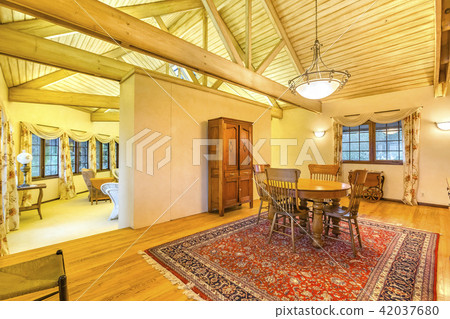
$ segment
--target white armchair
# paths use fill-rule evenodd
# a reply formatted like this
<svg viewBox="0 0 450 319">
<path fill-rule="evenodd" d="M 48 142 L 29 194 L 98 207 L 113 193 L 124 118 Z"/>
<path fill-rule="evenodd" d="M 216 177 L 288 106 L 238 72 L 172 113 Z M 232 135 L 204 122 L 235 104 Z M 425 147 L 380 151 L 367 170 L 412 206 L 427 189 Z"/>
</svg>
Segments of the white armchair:
<svg viewBox="0 0 450 319">
<path fill-rule="evenodd" d="M 101 186 L 101 190 L 102 192 L 110 197 L 114 205 L 113 211 L 111 213 L 109 219 L 111 220 L 116 219 L 118 218 L 119 210 L 119 199 L 118 201 L 119 195 L 119 184 L 117 183 L 106 183 Z"/>
</svg>

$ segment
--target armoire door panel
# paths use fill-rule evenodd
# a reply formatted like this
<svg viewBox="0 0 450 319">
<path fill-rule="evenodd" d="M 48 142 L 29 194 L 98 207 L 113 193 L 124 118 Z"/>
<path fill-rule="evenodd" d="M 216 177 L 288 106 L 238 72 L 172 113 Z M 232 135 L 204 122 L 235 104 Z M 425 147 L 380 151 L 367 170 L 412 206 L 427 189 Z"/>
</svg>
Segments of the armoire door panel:
<svg viewBox="0 0 450 319">
<path fill-rule="evenodd" d="M 233 178 L 226 178 L 224 179 L 223 192 L 223 197 L 224 207 L 227 207 L 237 205 L 239 202 L 239 180 L 236 176 L 236 178 L 232 177 Z"/>
<path fill-rule="evenodd" d="M 224 152 L 223 157 L 224 165 L 225 169 L 229 170 L 238 169 L 238 148 L 237 144 L 239 133 L 239 125 L 233 124 L 225 123 L 225 127 L 223 135 L 223 142 Z"/>
<path fill-rule="evenodd" d="M 240 140 L 239 151 L 239 159 L 240 169 L 251 169 L 252 163 L 252 156 L 249 149 L 250 148 L 252 143 L 251 133 L 251 126 L 241 125 L 239 127 L 239 136 Z"/>
</svg>

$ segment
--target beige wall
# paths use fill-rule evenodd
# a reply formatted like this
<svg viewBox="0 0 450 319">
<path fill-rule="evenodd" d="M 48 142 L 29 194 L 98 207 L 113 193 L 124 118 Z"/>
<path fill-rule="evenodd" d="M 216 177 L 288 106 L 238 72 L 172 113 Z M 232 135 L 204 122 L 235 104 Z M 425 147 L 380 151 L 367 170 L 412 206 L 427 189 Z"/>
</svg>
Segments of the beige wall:
<svg viewBox="0 0 450 319">
<path fill-rule="evenodd" d="M 120 136 L 122 145 L 135 134 L 146 128 L 159 132 L 173 138 L 154 152 L 155 163 L 164 158 L 166 146 L 171 146 L 171 162 L 158 170 L 155 165 L 154 176 L 148 175 L 145 170 L 141 172 L 136 169 L 124 168 L 123 173 L 128 172 L 127 181 L 120 179 L 121 200 L 128 200 L 126 196 L 130 193 L 130 188 L 135 189 L 132 201 L 121 203 L 120 220 L 130 222 L 129 226 L 121 223 L 120 227 L 130 226 L 137 228 L 152 224 L 163 212 L 168 211 L 157 222 L 161 222 L 207 211 L 208 207 L 208 179 L 207 162 L 203 157 L 199 166 L 193 166 L 193 138 L 207 138 L 207 120 L 219 117 L 228 117 L 253 122 L 266 110 L 250 103 L 159 80 L 157 85 L 149 76 L 135 74 L 121 84 L 121 114 L 127 113 L 126 118 L 121 117 Z M 270 112 L 265 112 L 254 126 L 253 137 L 255 142 L 261 138 L 269 139 L 271 134 Z M 270 162 L 270 148 L 267 142 L 260 151 L 265 160 Z M 125 167 L 125 156 L 121 156 L 120 168 Z M 206 147 L 202 147 L 202 154 L 206 153 Z"/>
<path fill-rule="evenodd" d="M 298 109 L 286 111 L 282 120 L 272 119 L 272 138 L 297 138 L 301 145 L 306 138 L 314 138 L 312 132 L 315 128 L 322 128 L 329 129 L 323 139 L 314 139 L 326 163 L 331 163 L 333 159 L 333 148 L 331 124 L 330 116 L 363 113 L 378 111 L 409 108 L 423 106 L 422 115 L 422 124 L 420 138 L 420 158 L 419 167 L 420 171 L 418 197 L 419 202 L 444 205 L 448 205 L 448 198 L 446 188 L 446 177 L 450 176 L 450 132 L 438 130 L 434 122 L 445 121 L 450 121 L 450 97 L 444 98 L 434 98 L 432 86 L 423 88 L 378 95 L 371 96 L 362 98 L 323 103 L 323 114 L 318 115 Z M 403 194 L 403 167 L 398 165 L 363 165 L 371 170 L 383 171 L 386 175 L 385 192 L 385 198 L 400 200 Z M 360 168 L 362 164 L 343 164 L 343 177 L 348 176 L 348 170 Z M 289 154 L 289 166 L 293 168 L 299 147 L 291 147 L 295 151 Z M 278 147 L 272 147 L 273 164 L 278 165 Z M 307 166 L 298 167 L 302 170 L 302 176 L 307 177 Z"/>
<path fill-rule="evenodd" d="M 13 136 L 15 144 L 16 156 L 20 151 L 20 121 L 81 130 L 118 136 L 119 131 L 119 123 L 95 123 L 91 122 L 89 113 L 80 111 L 63 106 L 15 102 L 8 101 L 8 89 L 4 81 L 0 68 L 0 100 L 5 108 L 13 128 Z M 44 201 L 55 199 L 59 198 L 58 185 L 58 178 L 39 181 L 39 183 L 45 183 L 47 187 L 44 192 Z M 79 193 L 87 190 L 86 186 L 81 175 L 74 175 L 75 190 Z M 98 177 L 103 177 L 110 176 L 110 172 L 100 172 Z M 17 163 L 18 170 L 21 164 Z M 23 174 L 19 170 L 18 174 Z"/>
<path fill-rule="evenodd" d="M 420 137 L 419 182 L 418 198 L 419 202 L 444 205 L 448 205 L 448 197 L 446 187 L 446 177 L 450 176 L 450 132 L 438 130 L 434 122 L 450 121 L 450 97 L 442 98 L 434 98 L 433 86 L 421 88 L 391 93 L 355 99 L 332 102 L 323 104 L 324 115 L 328 116 L 388 110 L 409 108 L 423 106 Z M 403 191 L 402 180 L 402 166 L 377 165 L 376 169 L 393 173 L 386 177 L 387 198 L 400 199 Z M 345 165 L 345 169 L 350 168 Z"/>
</svg>

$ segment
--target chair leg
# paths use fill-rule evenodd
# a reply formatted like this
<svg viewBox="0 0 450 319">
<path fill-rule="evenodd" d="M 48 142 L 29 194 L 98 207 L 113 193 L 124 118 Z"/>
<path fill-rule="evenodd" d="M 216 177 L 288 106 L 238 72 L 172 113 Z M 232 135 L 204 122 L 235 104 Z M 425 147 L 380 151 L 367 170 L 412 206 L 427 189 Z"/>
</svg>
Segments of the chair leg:
<svg viewBox="0 0 450 319">
<path fill-rule="evenodd" d="M 257 224 L 259 224 L 261 212 L 263 204 L 263 200 L 261 198 L 260 200 L 260 204 L 258 213 Z"/>
<path fill-rule="evenodd" d="M 325 232 L 326 236 L 329 236 L 329 229 L 330 227 L 329 228 L 330 219 L 332 219 L 328 216 L 323 217 L 325 218 Z"/>
<path fill-rule="evenodd" d="M 60 301 L 69 301 L 69 298 L 67 284 L 67 278 L 65 275 L 61 275 L 58 280 L 59 292 Z"/>
<path fill-rule="evenodd" d="M 356 257 L 357 256 L 355 244 L 354 239 L 353 228 L 352 223 L 350 218 L 348 221 L 350 236 L 352 248 L 354 257 Z"/>
<path fill-rule="evenodd" d="M 358 223 L 357 220 L 358 219 L 354 219 L 355 227 L 356 227 L 356 231 L 358 238 L 358 240 L 360 248 L 362 248 L 362 243 L 361 236 Z"/>
<path fill-rule="evenodd" d="M 277 217 L 277 213 L 274 213 L 273 219 L 269 235 L 269 238 L 268 243 L 272 242 L 271 241 L 272 236 L 276 221 Z"/>
<path fill-rule="evenodd" d="M 291 233 L 292 245 L 292 249 L 294 253 L 295 251 L 295 244 L 294 223 L 294 218 L 292 217 L 290 217 L 291 229 Z"/>
</svg>

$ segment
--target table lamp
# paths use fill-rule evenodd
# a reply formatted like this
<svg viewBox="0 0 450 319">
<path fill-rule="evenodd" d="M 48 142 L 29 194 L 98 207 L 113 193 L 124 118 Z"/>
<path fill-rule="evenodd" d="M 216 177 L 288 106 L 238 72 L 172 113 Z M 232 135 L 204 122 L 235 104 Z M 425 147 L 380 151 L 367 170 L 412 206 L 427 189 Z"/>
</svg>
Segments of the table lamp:
<svg viewBox="0 0 450 319">
<path fill-rule="evenodd" d="M 28 165 L 32 160 L 32 155 L 28 153 L 27 153 L 23 150 L 17 157 L 17 161 L 22 164 L 21 171 L 23 172 L 24 176 L 24 180 L 22 185 L 18 186 L 19 188 L 28 186 L 30 185 L 26 183 L 26 178 L 27 174 L 30 170 L 30 168 Z"/>
</svg>

